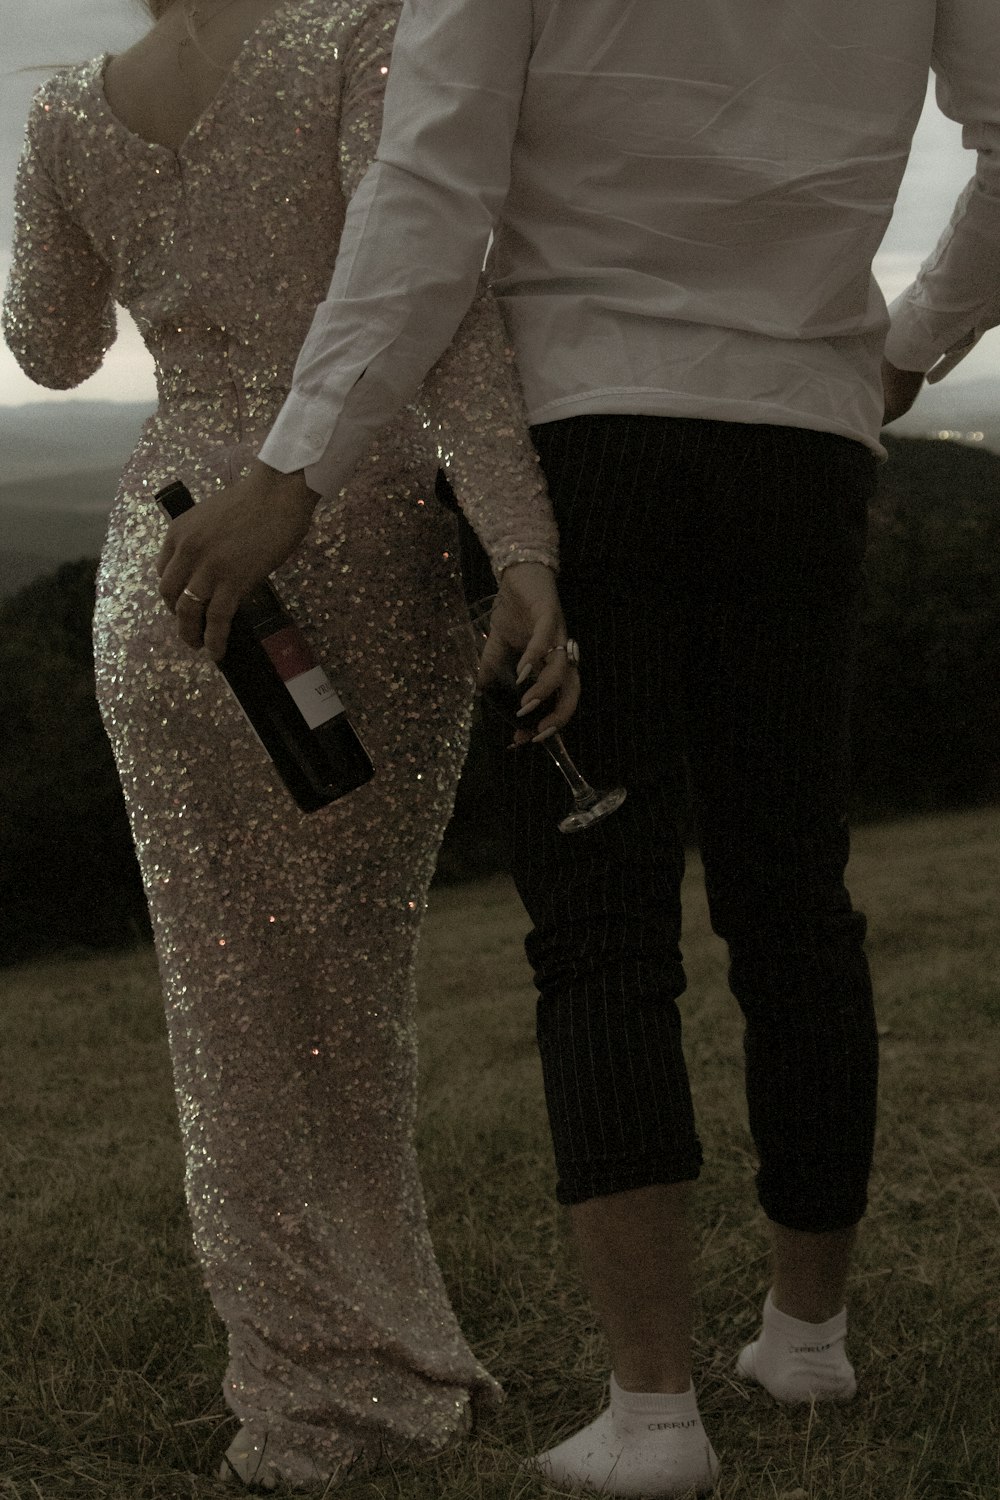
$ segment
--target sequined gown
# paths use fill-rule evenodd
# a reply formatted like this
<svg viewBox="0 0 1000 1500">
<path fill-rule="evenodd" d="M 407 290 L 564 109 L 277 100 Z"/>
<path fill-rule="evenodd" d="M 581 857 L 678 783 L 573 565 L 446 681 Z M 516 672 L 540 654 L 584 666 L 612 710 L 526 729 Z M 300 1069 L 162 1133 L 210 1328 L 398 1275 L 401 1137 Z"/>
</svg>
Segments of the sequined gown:
<svg viewBox="0 0 1000 1500">
<path fill-rule="evenodd" d="M 552 531 L 493 303 L 480 299 L 411 413 L 367 457 L 339 501 L 321 504 L 309 540 L 275 576 L 282 595 L 315 644 L 378 769 L 372 783 L 313 816 L 301 815 L 275 777 L 213 664 L 179 644 L 173 619 L 158 598 L 154 562 L 165 528 L 152 492 L 177 475 L 199 496 L 236 477 L 258 447 L 285 395 L 301 339 L 329 280 L 346 201 L 373 152 L 397 6 L 297 0 L 281 6 L 251 34 L 216 96 L 177 152 L 143 141 L 112 115 L 102 89 L 103 57 L 57 75 L 35 97 L 19 174 L 14 266 L 5 301 L 5 336 L 25 371 L 45 386 L 72 387 L 96 370 L 115 334 L 113 298 L 130 309 L 156 362 L 159 404 L 121 478 L 100 566 L 94 632 L 98 695 L 122 780 L 149 901 L 162 979 L 195 1245 L 209 1292 L 229 1334 L 224 1395 L 269 1473 L 303 1483 L 384 1448 L 435 1450 L 465 1430 L 471 1402 L 498 1397 L 456 1325 L 428 1235 L 412 1137 L 415 1108 L 414 956 L 426 894 L 466 746 L 472 683 L 471 646 L 457 579 L 452 519 L 433 499 L 437 441 L 446 452 L 454 485 L 495 558 L 552 558 Z"/>
</svg>

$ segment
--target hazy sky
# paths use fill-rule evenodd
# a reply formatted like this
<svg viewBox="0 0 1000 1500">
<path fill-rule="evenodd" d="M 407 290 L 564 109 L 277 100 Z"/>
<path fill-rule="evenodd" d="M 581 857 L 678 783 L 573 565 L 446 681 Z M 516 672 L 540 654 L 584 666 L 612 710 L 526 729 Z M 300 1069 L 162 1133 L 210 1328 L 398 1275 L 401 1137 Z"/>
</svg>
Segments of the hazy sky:
<svg viewBox="0 0 1000 1500">
<path fill-rule="evenodd" d="M 104 51 L 119 51 L 139 35 L 147 23 L 139 0 L 0 0 L 0 21 L 5 69 L 0 78 L 0 274 L 6 280 L 12 224 L 12 197 L 14 172 L 29 99 L 47 64 L 81 60 Z M 929 93 L 895 215 L 874 268 L 887 300 L 905 288 L 947 223 L 956 198 L 974 170 L 974 154 L 962 149 L 959 127 L 941 115 Z M 101 370 L 72 394 L 87 399 L 153 400 L 154 392 L 151 363 L 129 319 L 122 317 L 120 337 Z M 19 370 L 5 347 L 0 350 L 0 404 L 16 404 L 43 399 L 66 400 L 66 392 L 47 392 L 32 384 Z M 972 379 L 995 379 L 1000 396 L 1000 330 L 993 330 L 948 379 L 948 385 Z M 20 72 L 41 64 L 42 73 Z"/>
</svg>

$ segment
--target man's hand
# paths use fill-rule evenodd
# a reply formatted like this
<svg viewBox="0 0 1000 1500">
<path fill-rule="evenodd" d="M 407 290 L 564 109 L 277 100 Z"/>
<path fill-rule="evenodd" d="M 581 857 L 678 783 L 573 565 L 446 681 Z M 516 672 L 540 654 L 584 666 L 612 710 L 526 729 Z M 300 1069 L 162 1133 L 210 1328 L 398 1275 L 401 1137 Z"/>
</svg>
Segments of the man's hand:
<svg viewBox="0 0 1000 1500">
<path fill-rule="evenodd" d="M 884 409 L 883 426 L 887 425 L 910 410 L 924 384 L 925 375 L 920 372 L 900 370 L 884 357 L 882 363 L 882 376 L 884 395 Z"/>
<path fill-rule="evenodd" d="M 497 674 L 500 664 L 512 654 L 517 656 L 518 685 L 523 686 L 522 710 L 534 703 L 548 703 L 548 711 L 532 732 L 518 731 L 514 743 L 543 739 L 564 726 L 575 712 L 580 696 L 579 670 L 569 662 L 566 650 L 567 633 L 553 571 L 540 563 L 519 563 L 504 569 L 491 618 L 491 632 L 481 659 L 479 682 L 481 689 Z"/>
<path fill-rule="evenodd" d="M 233 616 L 242 597 L 286 560 L 306 536 L 318 496 L 308 488 L 301 473 L 283 474 L 258 461 L 243 480 L 206 499 L 171 523 L 157 560 L 161 596 L 177 617 L 179 637 L 192 647 L 204 646 L 216 661 L 224 655 Z"/>
</svg>

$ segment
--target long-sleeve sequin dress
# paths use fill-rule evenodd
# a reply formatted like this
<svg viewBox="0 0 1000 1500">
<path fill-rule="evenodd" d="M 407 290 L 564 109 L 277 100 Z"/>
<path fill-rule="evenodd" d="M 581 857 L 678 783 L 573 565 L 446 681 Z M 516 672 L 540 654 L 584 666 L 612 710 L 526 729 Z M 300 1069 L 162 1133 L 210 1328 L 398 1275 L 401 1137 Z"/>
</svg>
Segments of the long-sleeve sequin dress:
<svg viewBox="0 0 1000 1500">
<path fill-rule="evenodd" d="M 211 1296 L 230 1338 L 224 1391 L 262 1475 L 307 1484 L 357 1456 L 414 1445 L 432 1451 L 466 1430 L 470 1402 L 498 1397 L 456 1325 L 428 1235 L 412 1137 L 415 1108 L 414 956 L 426 894 L 466 747 L 474 666 L 456 569 L 453 520 L 433 499 L 438 451 L 446 451 L 452 483 L 497 561 L 553 558 L 553 529 L 494 306 L 482 298 L 426 386 L 420 412 L 397 421 L 336 501 L 320 503 L 308 541 L 275 576 L 280 591 L 324 662 L 377 766 L 373 782 L 320 812 L 302 816 L 276 778 L 212 662 L 178 643 L 175 622 L 158 597 L 154 562 L 166 526 L 152 498 L 158 486 L 181 476 L 197 498 L 236 477 L 257 450 L 286 393 L 298 348 L 329 280 L 346 201 L 374 150 L 397 5 L 291 0 L 252 32 L 211 104 L 177 151 L 143 141 L 113 116 L 103 92 L 104 57 L 59 74 L 36 95 L 19 173 L 15 257 L 4 309 L 6 339 L 28 375 L 46 386 L 73 387 L 96 369 L 115 334 L 113 298 L 130 309 L 156 362 L 159 402 L 123 475 L 101 560 L 94 630 L 98 695 L 124 788 L 150 906 L 163 986 L 195 1245 Z"/>
</svg>

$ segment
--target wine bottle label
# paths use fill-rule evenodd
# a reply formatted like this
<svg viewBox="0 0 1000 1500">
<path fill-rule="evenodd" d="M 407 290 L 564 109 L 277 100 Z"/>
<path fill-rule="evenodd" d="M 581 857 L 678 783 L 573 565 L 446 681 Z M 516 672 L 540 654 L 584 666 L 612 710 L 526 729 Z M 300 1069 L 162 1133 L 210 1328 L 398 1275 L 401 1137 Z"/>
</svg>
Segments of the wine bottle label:
<svg viewBox="0 0 1000 1500">
<path fill-rule="evenodd" d="M 316 661 L 305 639 L 296 626 L 288 625 L 262 638 L 260 642 L 310 728 L 316 728 L 345 711 L 343 705 L 323 669 Z"/>
</svg>

